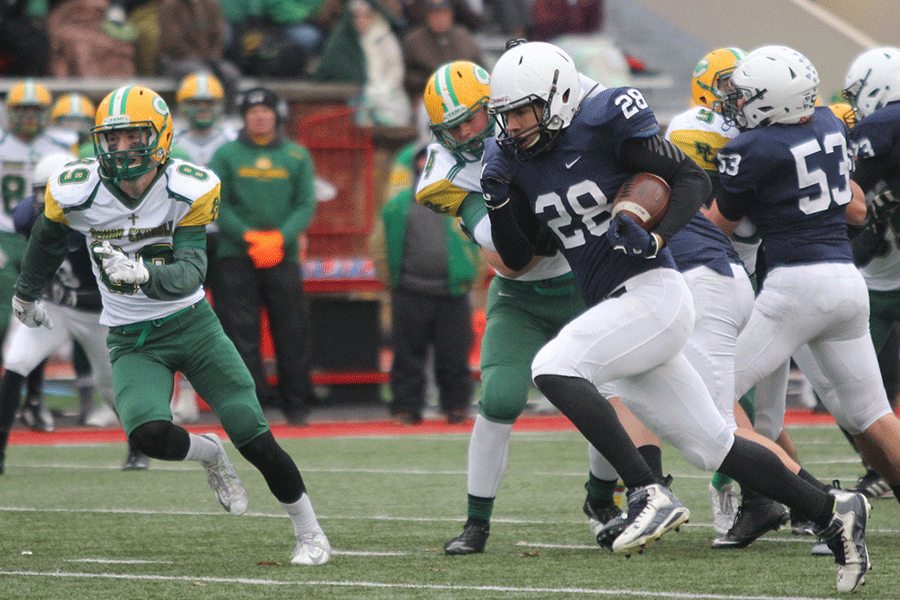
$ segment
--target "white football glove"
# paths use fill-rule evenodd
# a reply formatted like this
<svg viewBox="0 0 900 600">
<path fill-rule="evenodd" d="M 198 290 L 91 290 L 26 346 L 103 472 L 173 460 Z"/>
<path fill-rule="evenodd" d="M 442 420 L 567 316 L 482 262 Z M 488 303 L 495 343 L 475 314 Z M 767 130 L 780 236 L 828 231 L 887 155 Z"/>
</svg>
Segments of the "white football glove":
<svg viewBox="0 0 900 600">
<path fill-rule="evenodd" d="M 29 301 L 23 300 L 14 295 L 12 299 L 12 305 L 15 316 L 25 325 L 31 328 L 35 328 L 43 326 L 49 329 L 53 329 L 53 324 L 40 301 Z"/>
<path fill-rule="evenodd" d="M 149 273 L 142 261 L 129 259 L 121 250 L 112 247 L 107 240 L 99 247 L 94 248 L 95 254 L 101 258 L 101 267 L 113 284 L 135 284 L 140 285 L 146 283 L 149 279 Z"/>
</svg>

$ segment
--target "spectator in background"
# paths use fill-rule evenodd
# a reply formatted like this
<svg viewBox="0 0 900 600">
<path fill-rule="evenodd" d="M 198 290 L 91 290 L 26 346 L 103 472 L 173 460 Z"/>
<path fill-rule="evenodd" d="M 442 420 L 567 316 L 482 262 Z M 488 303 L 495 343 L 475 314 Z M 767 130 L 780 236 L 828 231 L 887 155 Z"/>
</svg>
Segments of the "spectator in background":
<svg viewBox="0 0 900 600">
<path fill-rule="evenodd" d="M 287 115 L 282 101 L 270 90 L 259 87 L 246 92 L 240 106 L 245 125 L 237 140 L 225 144 L 214 154 L 209 166 L 222 179 L 222 198 L 218 222 L 221 231 L 217 264 L 220 287 L 218 311 L 226 334 L 231 338 L 253 377 L 260 400 L 271 397 L 260 354 L 260 310 L 266 308 L 274 342 L 281 406 L 287 421 L 295 426 L 304 424 L 312 398 L 310 371 L 310 326 L 299 266 L 298 238 L 309 226 L 316 208 L 314 189 L 315 172 L 309 151 L 286 138 L 281 127 Z"/>
<path fill-rule="evenodd" d="M 456 60 L 466 60 L 479 64 L 484 63 L 481 50 L 469 31 L 460 25 L 455 24 L 452 0 L 426 0 L 426 23 L 408 32 L 403 41 L 404 62 L 406 70 L 404 86 L 410 98 L 420 102 L 429 78 L 440 65 Z"/>
<path fill-rule="evenodd" d="M 47 0 L 5 0 L 0 8 L 0 75 L 13 77 L 32 76 L 42 76 L 47 74 L 50 46 L 46 22 L 48 7 Z"/>
<path fill-rule="evenodd" d="M 108 35 L 123 42 L 134 44 L 135 54 L 134 59 L 136 74 L 140 76 L 156 76 L 156 59 L 159 52 L 161 33 L 159 16 L 162 0 L 109 0 L 109 7 L 103 27 Z"/>
<path fill-rule="evenodd" d="M 403 55 L 400 44 L 387 19 L 366 0 L 350 0 L 348 5 L 360 46 L 362 50 L 365 68 L 365 80 L 358 103 L 359 109 L 357 120 L 362 125 L 373 125 L 405 126 L 411 123 L 411 104 L 403 89 L 404 71 Z"/>
<path fill-rule="evenodd" d="M 531 9 L 531 39 L 535 41 L 549 41 L 561 35 L 571 33 L 580 34 L 601 32 L 604 22 L 604 11 L 603 0 L 534 0 Z"/>
<path fill-rule="evenodd" d="M 334 26 L 324 44 L 316 68 L 311 76 L 316 81 L 338 82 L 356 84 L 362 88 L 367 81 L 366 59 L 360 39 L 360 35 L 354 22 L 354 15 L 349 0 L 343 7 L 340 18 Z M 368 0 L 374 11 L 386 20 L 395 34 L 401 31 L 402 21 L 383 4 L 381 0 Z M 332 10 L 331 5 L 322 7 Z"/>
<path fill-rule="evenodd" d="M 237 91 L 240 75 L 237 67 L 229 61 L 223 58 L 225 20 L 218 0 L 162 0 L 159 15 L 159 23 L 161 30 L 167 32 L 160 40 L 159 53 L 157 57 L 157 75 L 181 79 L 193 72 L 201 70 L 211 70 L 229 91 L 228 97 L 233 97 Z"/>
<path fill-rule="evenodd" d="M 485 25 L 483 21 L 484 6 L 482 0 L 453 0 L 454 19 L 459 24 L 471 31 L 479 30 Z M 406 18 L 407 28 L 412 29 L 425 24 L 427 15 L 427 8 L 428 0 L 403 0 L 403 12 Z"/>
<path fill-rule="evenodd" d="M 313 18 L 323 0 L 265 0 L 254 2 L 243 0 L 221 0 L 221 6 L 226 19 L 231 24 L 231 34 L 226 55 L 237 64 L 245 75 L 258 76 L 286 76 L 297 77 L 305 75 L 309 58 L 318 52 L 325 34 L 320 25 Z"/>
<path fill-rule="evenodd" d="M 55 77 L 130 77 L 135 75 L 135 48 L 133 42 L 114 38 L 108 34 L 104 27 L 109 6 L 108 0 L 67 0 L 51 9 L 48 19 L 48 28 L 50 40 L 50 58 L 49 73 Z"/>
<path fill-rule="evenodd" d="M 461 424 L 467 419 L 472 390 L 469 363 L 469 354 L 473 340 L 471 307 L 468 293 L 478 274 L 478 247 L 466 238 L 451 219 L 417 203 L 414 194 L 415 183 L 425 164 L 426 147 L 420 145 L 414 155 L 415 175 L 412 184 L 388 201 L 370 236 L 370 248 L 378 278 L 391 292 L 394 359 L 391 374 L 392 400 L 390 410 L 395 422 L 400 425 L 416 425 L 422 422 L 422 411 L 425 405 L 426 369 L 429 348 L 434 348 L 433 360 L 440 404 L 449 424 Z"/>
</svg>

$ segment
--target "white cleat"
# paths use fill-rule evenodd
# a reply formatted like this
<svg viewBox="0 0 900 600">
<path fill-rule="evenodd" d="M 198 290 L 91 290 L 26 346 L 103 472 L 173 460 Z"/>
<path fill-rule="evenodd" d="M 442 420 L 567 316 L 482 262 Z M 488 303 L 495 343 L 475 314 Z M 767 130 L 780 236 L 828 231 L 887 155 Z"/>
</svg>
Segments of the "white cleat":
<svg viewBox="0 0 900 600">
<path fill-rule="evenodd" d="M 217 444 L 219 450 L 215 462 L 211 464 L 201 463 L 207 471 L 209 487 L 215 492 L 215 496 L 228 513 L 235 515 L 241 515 L 245 513 L 248 507 L 248 497 L 245 489 L 226 453 L 220 438 L 214 433 L 199 434 Z"/>
<path fill-rule="evenodd" d="M 612 552 L 630 554 L 635 551 L 641 552 L 647 544 L 657 539 L 670 530 L 678 528 L 690 519 L 690 512 L 668 488 L 658 484 L 652 484 L 631 491 L 628 496 L 629 505 L 625 529 L 613 540 Z"/>
<path fill-rule="evenodd" d="M 870 563 L 865 538 L 867 519 L 871 507 L 865 496 L 860 493 L 833 491 L 836 498 L 835 512 L 828 527 L 819 535 L 819 539 L 824 542 L 831 551 L 838 566 L 836 584 L 839 592 L 852 593 L 865 583 L 865 576 L 870 568 Z"/>
<path fill-rule="evenodd" d="M 291 564 L 300 565 L 321 565 L 327 563 L 330 559 L 332 553 L 332 549 L 326 535 L 322 532 L 304 534 L 297 537 L 297 545 L 291 559 Z"/>
</svg>

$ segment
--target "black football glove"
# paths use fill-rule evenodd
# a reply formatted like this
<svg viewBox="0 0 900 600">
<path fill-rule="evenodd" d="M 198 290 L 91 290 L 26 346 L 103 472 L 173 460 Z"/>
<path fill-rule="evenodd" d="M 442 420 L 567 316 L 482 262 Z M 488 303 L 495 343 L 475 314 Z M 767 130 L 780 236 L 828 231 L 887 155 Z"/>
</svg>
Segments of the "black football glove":
<svg viewBox="0 0 900 600">
<path fill-rule="evenodd" d="M 499 146 L 496 139 L 490 138 L 485 141 L 482 162 L 481 185 L 486 206 L 490 211 L 501 207 L 509 201 L 509 186 L 519 167 L 520 163 L 504 152 Z"/>
<path fill-rule="evenodd" d="M 631 219 L 619 213 L 611 222 L 606 233 L 608 239 L 614 250 L 618 251 L 630 256 L 651 259 L 656 257 L 660 248 L 660 238 L 656 235 L 646 231 Z"/>
<path fill-rule="evenodd" d="M 876 222 L 887 221 L 893 212 L 900 204 L 900 198 L 895 197 L 890 188 L 886 188 L 873 196 L 871 204 L 871 219 Z"/>
</svg>

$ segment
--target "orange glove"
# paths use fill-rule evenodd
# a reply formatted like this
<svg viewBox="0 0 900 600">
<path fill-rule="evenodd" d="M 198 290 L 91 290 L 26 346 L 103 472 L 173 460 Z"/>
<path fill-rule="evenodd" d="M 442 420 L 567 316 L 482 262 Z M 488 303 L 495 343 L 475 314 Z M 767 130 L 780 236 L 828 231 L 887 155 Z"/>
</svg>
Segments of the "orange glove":
<svg viewBox="0 0 900 600">
<path fill-rule="evenodd" d="M 271 268 L 281 263 L 284 258 L 283 236 L 276 230 L 263 232 L 250 230 L 245 233 L 244 238 L 249 244 L 248 253 L 256 268 L 260 269 Z"/>
</svg>

